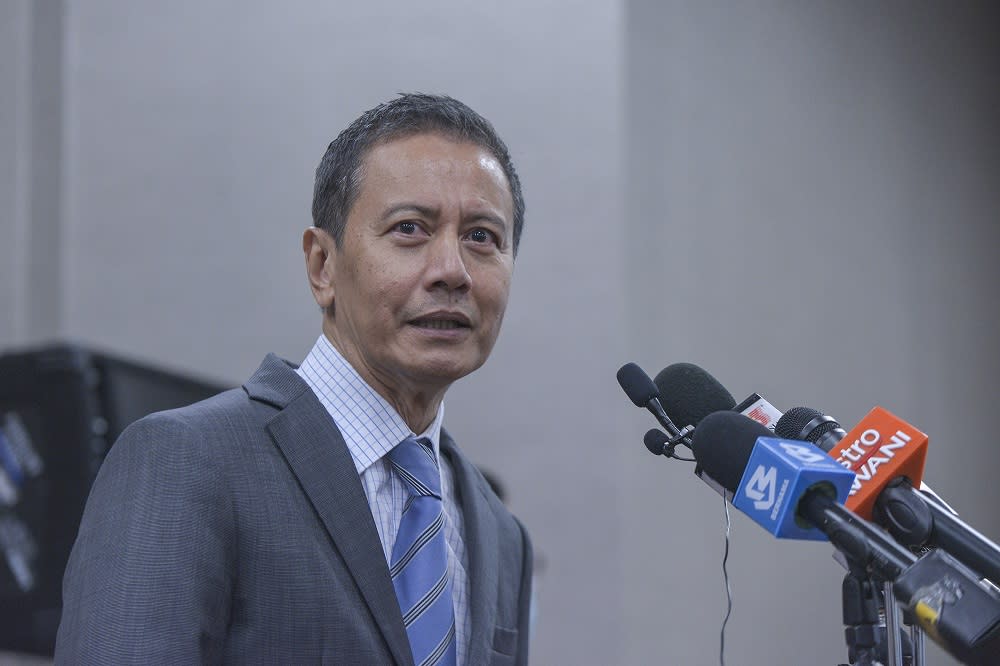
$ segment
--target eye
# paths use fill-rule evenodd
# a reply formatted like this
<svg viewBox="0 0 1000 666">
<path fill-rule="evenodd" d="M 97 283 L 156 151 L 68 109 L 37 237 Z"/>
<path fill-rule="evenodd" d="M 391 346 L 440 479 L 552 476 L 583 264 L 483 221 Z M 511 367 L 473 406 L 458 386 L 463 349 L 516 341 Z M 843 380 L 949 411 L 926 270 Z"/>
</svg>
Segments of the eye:
<svg viewBox="0 0 1000 666">
<path fill-rule="evenodd" d="M 483 228 L 475 228 L 468 233 L 467 236 L 470 240 L 478 244 L 482 244 L 491 243 L 495 245 L 499 245 L 499 238 L 492 232 Z"/>
<path fill-rule="evenodd" d="M 418 228 L 416 223 L 412 221 L 402 221 L 395 226 L 396 231 L 406 235 L 412 235 L 416 233 Z"/>
</svg>

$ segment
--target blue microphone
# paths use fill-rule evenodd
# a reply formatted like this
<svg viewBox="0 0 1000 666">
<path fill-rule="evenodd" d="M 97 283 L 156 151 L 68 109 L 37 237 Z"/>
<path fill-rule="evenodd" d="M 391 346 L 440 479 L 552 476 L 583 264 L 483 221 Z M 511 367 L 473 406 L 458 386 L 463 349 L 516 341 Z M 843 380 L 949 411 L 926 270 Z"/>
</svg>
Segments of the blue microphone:
<svg viewBox="0 0 1000 666">
<path fill-rule="evenodd" d="M 777 538 L 827 540 L 827 536 L 798 516 L 798 501 L 808 492 L 823 492 L 838 504 L 845 503 L 855 477 L 855 473 L 844 468 L 814 445 L 769 436 L 757 438 L 741 480 L 734 493 L 732 504 Z"/>
<path fill-rule="evenodd" d="M 821 450 L 810 443 L 776 438 L 766 427 L 736 412 L 720 411 L 705 417 L 695 429 L 691 446 L 702 475 L 706 474 L 731 493 L 727 494 L 732 504 L 777 538 L 813 540 L 827 540 L 827 536 L 807 521 L 799 512 L 799 501 L 808 494 L 819 493 L 827 496 L 832 504 L 842 505 L 849 494 L 856 474 L 838 464 Z"/>
</svg>

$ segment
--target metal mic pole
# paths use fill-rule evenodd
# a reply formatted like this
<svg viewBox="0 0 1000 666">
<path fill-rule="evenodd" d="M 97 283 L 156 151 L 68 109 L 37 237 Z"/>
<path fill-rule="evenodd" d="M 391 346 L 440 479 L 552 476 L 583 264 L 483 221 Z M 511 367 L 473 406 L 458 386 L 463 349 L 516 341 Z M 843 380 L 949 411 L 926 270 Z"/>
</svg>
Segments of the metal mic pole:
<svg viewBox="0 0 1000 666">
<path fill-rule="evenodd" d="M 910 626 L 910 635 L 913 648 L 913 666 L 924 666 L 925 662 L 925 638 L 924 633 L 917 623 L 915 623 Z"/>
<path fill-rule="evenodd" d="M 883 584 L 884 590 L 884 601 L 886 620 L 886 630 L 888 649 L 888 666 L 903 666 L 903 658 L 901 640 L 901 623 L 891 583 L 887 582 Z"/>
</svg>

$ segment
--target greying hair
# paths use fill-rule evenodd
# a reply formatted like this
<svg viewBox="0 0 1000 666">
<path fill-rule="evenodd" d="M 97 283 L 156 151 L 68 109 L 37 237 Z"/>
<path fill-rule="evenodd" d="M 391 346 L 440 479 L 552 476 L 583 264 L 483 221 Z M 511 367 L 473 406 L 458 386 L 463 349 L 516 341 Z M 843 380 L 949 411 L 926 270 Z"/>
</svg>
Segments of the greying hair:
<svg viewBox="0 0 1000 666">
<path fill-rule="evenodd" d="M 365 112 L 331 142 L 316 171 L 312 212 L 314 225 L 331 233 L 339 249 L 342 243 L 349 213 L 359 194 L 362 176 L 362 163 L 369 151 L 379 143 L 420 133 L 439 133 L 451 139 L 475 144 L 491 153 L 499 162 L 506 176 L 513 202 L 513 251 L 516 256 L 522 229 L 525 207 L 519 179 L 506 146 L 497 134 L 491 123 L 462 102 L 446 96 L 417 93 L 406 93 Z"/>
</svg>

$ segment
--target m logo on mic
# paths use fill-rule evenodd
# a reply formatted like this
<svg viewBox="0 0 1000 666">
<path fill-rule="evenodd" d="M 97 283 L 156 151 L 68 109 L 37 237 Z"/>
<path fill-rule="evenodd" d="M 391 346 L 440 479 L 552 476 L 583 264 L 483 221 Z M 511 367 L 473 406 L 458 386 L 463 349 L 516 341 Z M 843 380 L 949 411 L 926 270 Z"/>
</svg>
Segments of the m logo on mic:
<svg viewBox="0 0 1000 666">
<path fill-rule="evenodd" d="M 780 538 L 823 540 L 827 538 L 822 532 L 796 519 L 797 503 L 808 488 L 825 487 L 830 496 L 841 502 L 846 498 L 855 476 L 852 471 L 844 469 L 822 451 L 809 444 L 771 437 L 758 437 L 732 500 L 734 506 L 742 511 L 765 529 Z"/>
<path fill-rule="evenodd" d="M 761 511 L 769 510 L 774 505 L 777 482 L 777 469 L 772 466 L 767 468 L 763 465 L 759 465 L 748 481 L 744 493 L 753 502 L 754 508 Z"/>
</svg>

